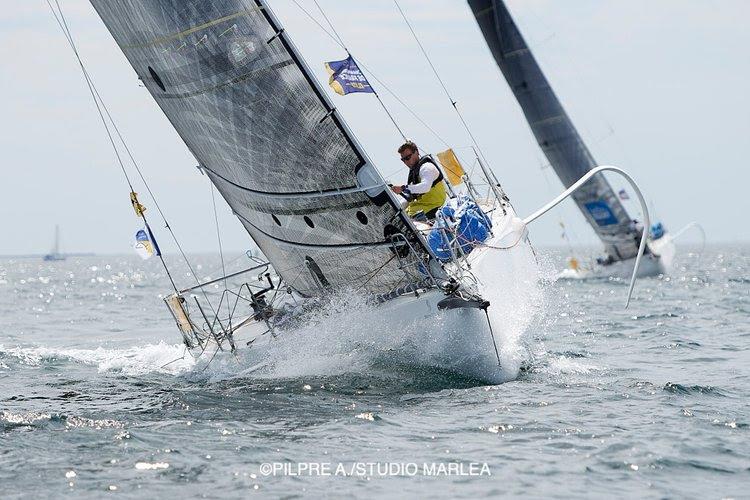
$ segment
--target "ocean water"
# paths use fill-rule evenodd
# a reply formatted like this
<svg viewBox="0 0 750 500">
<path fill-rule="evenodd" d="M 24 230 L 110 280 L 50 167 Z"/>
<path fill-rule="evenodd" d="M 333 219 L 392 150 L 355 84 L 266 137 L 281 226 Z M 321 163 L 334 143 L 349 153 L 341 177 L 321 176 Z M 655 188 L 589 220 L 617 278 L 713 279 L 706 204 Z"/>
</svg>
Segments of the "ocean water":
<svg viewBox="0 0 750 500">
<path fill-rule="evenodd" d="M 550 269 L 563 262 L 561 252 L 540 250 L 546 275 L 523 305 L 506 311 L 508 323 L 524 327 L 502 336 L 501 356 L 509 371 L 508 382 L 489 386 L 439 371 L 389 363 L 390 343 L 369 342 L 367 350 L 344 350 L 339 338 L 393 338 L 369 317 L 363 320 L 357 299 L 343 300 L 336 311 L 299 331 L 274 370 L 242 375 L 242 360 L 227 356 L 196 362 L 181 347 L 178 333 L 160 297 L 170 288 L 158 263 L 129 256 L 80 257 L 52 263 L 31 259 L 0 259 L 0 478 L 2 497 L 104 496 L 246 498 L 254 495 L 334 497 L 409 496 L 466 497 L 514 496 L 551 497 L 743 498 L 750 489 L 750 246 L 720 246 L 698 254 L 681 247 L 671 275 L 639 280 L 630 310 L 623 310 L 627 283 L 619 281 L 554 282 Z M 194 256 L 202 275 L 217 275 L 216 257 Z M 175 272 L 178 283 L 190 284 L 185 268 Z M 512 287 L 495 290 L 499 301 Z"/>
</svg>

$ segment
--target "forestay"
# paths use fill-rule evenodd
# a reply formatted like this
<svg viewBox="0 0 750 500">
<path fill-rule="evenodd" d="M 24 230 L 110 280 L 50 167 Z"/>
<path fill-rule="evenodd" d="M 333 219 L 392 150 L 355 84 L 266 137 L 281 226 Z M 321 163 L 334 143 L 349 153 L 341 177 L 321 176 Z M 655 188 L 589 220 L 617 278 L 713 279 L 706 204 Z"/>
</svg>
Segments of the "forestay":
<svg viewBox="0 0 750 500">
<path fill-rule="evenodd" d="M 259 0 L 91 0 L 93 4 L 138 75 L 198 161 L 252 237 L 289 286 L 306 295 L 319 295 L 324 289 L 348 286 L 376 293 L 386 292 L 409 281 L 392 249 L 390 235 L 401 231 L 422 260 L 429 258 L 422 241 L 403 214 L 377 170 L 370 163 L 272 15 Z"/>
<path fill-rule="evenodd" d="M 496 61 L 520 105 L 539 145 L 564 186 L 569 187 L 589 171 L 598 165 L 564 110 L 531 52 L 502 0 L 468 0 L 486 41 Z M 638 246 L 635 229 L 631 226 L 631 219 L 602 173 L 595 176 L 573 196 L 577 205 L 604 244 L 607 253 L 617 260 L 632 258 L 637 254 Z"/>
</svg>

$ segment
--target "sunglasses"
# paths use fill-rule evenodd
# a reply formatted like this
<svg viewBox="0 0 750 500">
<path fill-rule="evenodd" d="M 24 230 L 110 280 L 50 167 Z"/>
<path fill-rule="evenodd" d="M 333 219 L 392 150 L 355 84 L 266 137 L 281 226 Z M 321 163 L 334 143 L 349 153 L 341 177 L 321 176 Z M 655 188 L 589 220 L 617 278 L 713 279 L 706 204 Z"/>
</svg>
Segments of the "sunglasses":
<svg viewBox="0 0 750 500">
<path fill-rule="evenodd" d="M 415 153 L 413 152 L 408 155 L 403 157 L 401 157 L 401 161 L 406 162 L 410 160 L 411 158 Z"/>
</svg>

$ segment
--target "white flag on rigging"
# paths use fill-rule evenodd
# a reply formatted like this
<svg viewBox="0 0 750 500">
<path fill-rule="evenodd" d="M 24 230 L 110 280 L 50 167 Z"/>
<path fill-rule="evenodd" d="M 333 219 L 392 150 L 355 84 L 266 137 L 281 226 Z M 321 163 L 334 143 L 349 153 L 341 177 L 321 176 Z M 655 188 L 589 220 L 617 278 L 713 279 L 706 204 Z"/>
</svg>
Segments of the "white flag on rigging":
<svg viewBox="0 0 750 500">
<path fill-rule="evenodd" d="M 141 229 L 136 232 L 133 247 L 138 255 L 145 260 L 153 256 L 156 252 L 155 247 L 146 229 Z"/>
</svg>

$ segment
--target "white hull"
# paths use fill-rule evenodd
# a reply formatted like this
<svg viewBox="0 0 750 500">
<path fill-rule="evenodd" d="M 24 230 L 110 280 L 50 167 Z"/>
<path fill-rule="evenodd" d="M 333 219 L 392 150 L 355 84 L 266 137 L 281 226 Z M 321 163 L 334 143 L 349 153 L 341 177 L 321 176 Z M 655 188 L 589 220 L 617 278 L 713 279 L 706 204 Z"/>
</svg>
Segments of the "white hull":
<svg viewBox="0 0 750 500">
<path fill-rule="evenodd" d="M 239 370 L 239 376 L 254 373 L 261 375 L 267 371 L 286 374 L 306 374 L 304 369 L 297 370 L 292 366 L 279 368 L 278 364 L 305 365 L 316 355 L 334 357 L 353 356 L 367 350 L 369 359 L 383 358 L 398 365 L 432 368 L 488 383 L 501 383 L 516 376 L 520 363 L 519 340 L 539 302 L 535 295 L 538 291 L 536 276 L 530 276 L 529 271 L 536 272 L 536 265 L 530 248 L 524 241 L 509 250 L 499 250 L 487 247 L 475 249 L 470 256 L 473 274 L 479 279 L 478 292 L 491 303 L 488 312 L 475 308 L 438 309 L 438 303 L 447 297 L 444 292 L 434 289 L 417 294 L 408 293 L 375 306 L 355 307 L 350 311 L 339 308 L 318 324 L 302 328 L 301 332 L 283 332 L 275 338 L 264 332 L 266 326 L 256 323 L 235 331 L 235 340 L 244 369 Z M 510 220 L 510 216 L 492 218 L 498 235 Z M 505 240 L 513 235 L 506 235 L 504 239 L 501 234 L 487 242 L 491 246 L 508 246 Z M 492 320 L 492 333 L 487 318 Z"/>
<path fill-rule="evenodd" d="M 638 272 L 636 277 L 651 277 L 669 273 L 676 251 L 671 235 L 667 233 L 660 239 L 648 242 L 649 254 L 643 256 Z M 635 257 L 605 266 L 595 264 L 588 267 L 582 267 L 576 270 L 568 268 L 564 270 L 558 275 L 558 279 L 599 279 L 604 278 L 629 279 L 633 273 L 635 262 Z"/>
</svg>

